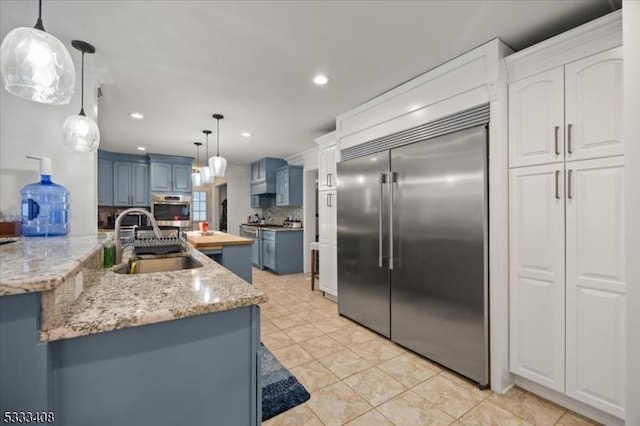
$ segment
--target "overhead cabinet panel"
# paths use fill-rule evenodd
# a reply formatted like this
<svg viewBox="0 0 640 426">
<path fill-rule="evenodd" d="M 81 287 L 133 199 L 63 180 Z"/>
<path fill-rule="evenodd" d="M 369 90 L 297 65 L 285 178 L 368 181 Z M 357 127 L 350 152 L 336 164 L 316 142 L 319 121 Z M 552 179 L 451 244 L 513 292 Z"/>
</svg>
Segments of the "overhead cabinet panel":
<svg viewBox="0 0 640 426">
<path fill-rule="evenodd" d="M 559 67 L 518 81 L 509 85 L 509 111 L 510 117 L 509 130 L 510 152 L 510 163 L 511 167 L 560 162 L 564 161 L 564 72 L 563 67 Z"/>
<path fill-rule="evenodd" d="M 600 157 L 620 155 L 624 153 L 621 134 L 623 85 L 622 80 L 622 47 L 609 50 L 569 64 L 565 67 L 567 144 L 567 160 L 579 160 Z"/>
</svg>

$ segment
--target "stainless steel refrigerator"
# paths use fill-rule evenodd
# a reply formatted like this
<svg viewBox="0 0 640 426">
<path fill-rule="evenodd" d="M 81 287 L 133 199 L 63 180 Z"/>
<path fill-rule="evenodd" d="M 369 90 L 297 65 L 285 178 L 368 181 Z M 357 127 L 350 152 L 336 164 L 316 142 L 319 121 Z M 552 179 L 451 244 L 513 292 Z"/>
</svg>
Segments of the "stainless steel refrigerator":
<svg viewBox="0 0 640 426">
<path fill-rule="evenodd" d="M 338 271 L 338 307 L 341 314 L 369 328 L 401 345 L 465 376 L 482 385 L 488 385 L 488 280 L 487 133 L 484 125 L 338 163 L 337 195 Z"/>
</svg>

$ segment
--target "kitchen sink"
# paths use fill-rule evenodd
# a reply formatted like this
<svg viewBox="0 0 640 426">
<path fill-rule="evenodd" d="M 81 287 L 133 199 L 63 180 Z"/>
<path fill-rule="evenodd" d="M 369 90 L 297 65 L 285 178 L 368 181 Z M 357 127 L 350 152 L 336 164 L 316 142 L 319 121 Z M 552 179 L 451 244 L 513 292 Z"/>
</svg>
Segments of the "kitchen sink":
<svg viewBox="0 0 640 426">
<path fill-rule="evenodd" d="M 126 274 L 141 274 L 157 272 L 164 272 L 180 270 L 185 270 L 199 268 L 203 266 L 202 264 L 189 255 L 177 255 L 175 256 L 154 258 L 136 259 L 131 259 L 126 266 L 114 270 L 115 273 Z"/>
</svg>

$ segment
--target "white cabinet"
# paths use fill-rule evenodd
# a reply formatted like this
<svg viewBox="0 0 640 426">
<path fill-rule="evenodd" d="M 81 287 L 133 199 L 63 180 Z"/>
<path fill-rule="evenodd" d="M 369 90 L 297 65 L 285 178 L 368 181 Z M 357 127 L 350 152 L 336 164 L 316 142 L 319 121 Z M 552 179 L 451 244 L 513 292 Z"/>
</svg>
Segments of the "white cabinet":
<svg viewBox="0 0 640 426">
<path fill-rule="evenodd" d="M 545 165 L 511 169 L 510 174 L 510 337 L 511 344 L 510 359 L 511 372 L 560 392 L 564 392 L 565 374 L 565 313 L 564 208 L 564 164 Z"/>
<path fill-rule="evenodd" d="M 621 137 L 622 97 L 622 48 L 614 48 L 565 65 L 518 80 L 509 84 L 509 127 L 510 167 L 517 167 L 619 155 L 624 153 Z"/>
<path fill-rule="evenodd" d="M 621 136 L 622 124 L 622 47 L 606 51 L 566 65 L 565 70 L 565 114 L 567 137 L 567 143 L 566 148 L 567 160 L 578 160 L 619 155 L 624 153 Z"/>
<path fill-rule="evenodd" d="M 567 162 L 566 235 L 566 252 L 567 388 L 567 395 L 621 418 L 624 414 L 625 384 L 625 290 L 624 161 L 623 157 Z"/>
<path fill-rule="evenodd" d="M 339 152 L 336 144 L 331 144 L 329 145 L 321 145 L 319 149 L 319 172 L 318 176 L 319 184 L 318 188 L 320 191 L 325 190 L 332 190 L 336 188 L 336 165 L 339 160 Z"/>
<path fill-rule="evenodd" d="M 320 248 L 319 253 L 319 289 L 336 297 L 337 295 L 337 238 L 336 225 L 337 221 L 336 204 L 336 191 L 323 191 L 319 193 L 319 244 Z"/>
<path fill-rule="evenodd" d="M 510 166 L 515 167 L 558 162 L 562 162 L 564 158 L 564 71 L 562 66 L 557 68 L 522 79 L 509 85 L 509 130 Z"/>
</svg>

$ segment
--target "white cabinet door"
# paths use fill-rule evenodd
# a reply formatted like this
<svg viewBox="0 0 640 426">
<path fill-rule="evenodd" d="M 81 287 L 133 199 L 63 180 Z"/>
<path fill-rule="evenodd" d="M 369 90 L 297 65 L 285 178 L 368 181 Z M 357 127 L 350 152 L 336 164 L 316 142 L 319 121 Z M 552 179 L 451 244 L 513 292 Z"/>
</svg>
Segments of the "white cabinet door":
<svg viewBox="0 0 640 426">
<path fill-rule="evenodd" d="M 567 160 L 578 160 L 620 155 L 624 153 L 621 135 L 623 85 L 622 84 L 622 47 L 603 52 L 566 65 L 565 72 L 566 99 L 565 103 L 567 132 L 566 155 Z"/>
<path fill-rule="evenodd" d="M 509 85 L 509 141 L 510 167 L 514 167 L 561 162 L 564 158 L 564 75 L 563 66 L 519 80 Z"/>
<path fill-rule="evenodd" d="M 567 163 L 566 235 L 567 335 L 567 394 L 572 397 L 618 417 L 623 417 L 625 394 L 625 260 L 624 197 L 624 159 L 619 157 Z"/>
<path fill-rule="evenodd" d="M 331 190 L 336 188 L 336 164 L 339 160 L 339 152 L 336 144 L 325 146 L 320 146 L 319 151 L 319 190 Z"/>
<path fill-rule="evenodd" d="M 564 392 L 565 338 L 564 231 L 564 178 L 563 163 L 512 169 L 510 175 L 510 370 L 523 377 L 560 392 Z"/>
<path fill-rule="evenodd" d="M 319 256 L 319 286 L 321 290 L 333 295 L 337 297 L 337 241 L 336 224 L 337 220 L 336 205 L 336 191 L 323 191 L 319 193 L 319 243 L 320 247 Z"/>
</svg>

